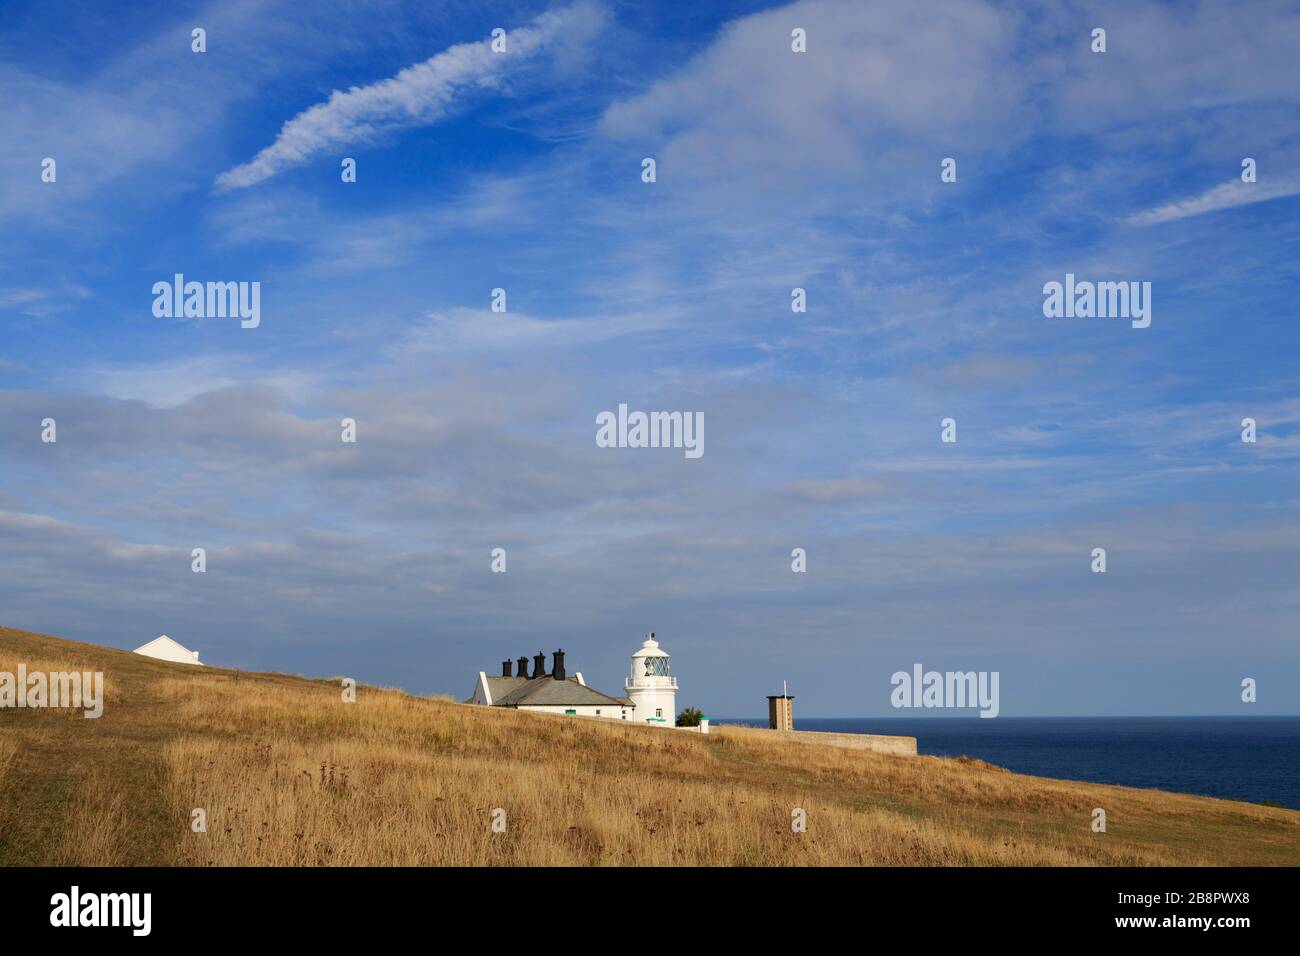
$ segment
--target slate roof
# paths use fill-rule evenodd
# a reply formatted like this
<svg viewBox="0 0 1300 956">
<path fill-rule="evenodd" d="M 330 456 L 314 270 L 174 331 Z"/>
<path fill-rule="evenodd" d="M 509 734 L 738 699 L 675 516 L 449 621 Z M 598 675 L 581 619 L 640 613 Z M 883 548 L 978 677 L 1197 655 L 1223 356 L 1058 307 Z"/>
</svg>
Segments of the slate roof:
<svg viewBox="0 0 1300 956">
<path fill-rule="evenodd" d="M 529 678 L 515 677 L 487 676 L 488 689 L 494 702 L 498 701 L 507 694 L 528 682 Z"/>
<path fill-rule="evenodd" d="M 517 677 L 487 677 L 494 706 L 516 707 L 521 706 L 632 706 L 627 698 L 615 698 L 578 683 L 575 676 L 559 682 L 549 676 L 529 679 Z"/>
</svg>

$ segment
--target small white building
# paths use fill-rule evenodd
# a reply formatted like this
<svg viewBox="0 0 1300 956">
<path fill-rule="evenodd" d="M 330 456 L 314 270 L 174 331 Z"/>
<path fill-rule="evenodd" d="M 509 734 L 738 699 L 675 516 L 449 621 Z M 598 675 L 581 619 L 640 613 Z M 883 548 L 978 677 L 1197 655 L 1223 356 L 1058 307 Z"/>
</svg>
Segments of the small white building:
<svg viewBox="0 0 1300 956">
<path fill-rule="evenodd" d="M 662 649 L 651 632 L 647 639 L 632 657 L 630 675 L 625 681 L 625 690 L 634 710 L 632 719 L 639 723 L 674 727 L 676 715 L 675 702 L 677 686 L 677 679 L 670 674 L 670 655 Z"/>
<path fill-rule="evenodd" d="M 162 635 L 135 649 L 133 653 L 158 659 L 172 662 L 203 666 L 199 659 L 199 651 L 191 651 L 166 635 Z"/>
</svg>

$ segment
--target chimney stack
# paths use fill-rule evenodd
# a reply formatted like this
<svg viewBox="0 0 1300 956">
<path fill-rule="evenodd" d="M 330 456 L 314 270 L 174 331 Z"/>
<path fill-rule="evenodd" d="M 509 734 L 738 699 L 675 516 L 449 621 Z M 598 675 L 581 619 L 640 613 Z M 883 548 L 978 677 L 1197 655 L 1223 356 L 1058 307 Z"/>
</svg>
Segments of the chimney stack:
<svg viewBox="0 0 1300 956">
<path fill-rule="evenodd" d="M 558 649 L 554 652 L 553 659 L 553 668 L 552 677 L 556 680 L 564 681 L 566 678 L 564 663 L 564 653 L 562 649 Z"/>
<path fill-rule="evenodd" d="M 513 662 L 514 661 L 508 660 L 502 662 L 502 677 L 512 677 Z"/>
<path fill-rule="evenodd" d="M 533 679 L 546 676 L 545 667 L 545 656 L 543 652 L 539 652 L 534 658 L 534 666 Z"/>
<path fill-rule="evenodd" d="M 518 660 L 518 676 L 526 679 L 529 677 L 528 670 L 528 658 L 525 656 L 521 656 Z"/>
</svg>

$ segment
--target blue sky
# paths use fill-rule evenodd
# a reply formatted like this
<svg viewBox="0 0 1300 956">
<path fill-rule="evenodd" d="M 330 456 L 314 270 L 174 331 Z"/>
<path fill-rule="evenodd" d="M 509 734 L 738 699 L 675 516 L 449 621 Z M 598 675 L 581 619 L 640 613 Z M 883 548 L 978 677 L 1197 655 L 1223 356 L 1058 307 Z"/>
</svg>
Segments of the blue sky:
<svg viewBox="0 0 1300 956">
<path fill-rule="evenodd" d="M 647 630 L 672 653 L 684 704 L 718 715 L 755 715 L 786 678 L 804 716 L 892 715 L 888 679 L 896 669 L 999 670 L 1003 715 L 1300 713 L 1300 372 L 1297 368 L 1300 13 L 1291 5 L 983 3 L 657 4 L 585 0 L 572 4 L 316 3 L 136 4 L 6 3 L 0 70 L 0 623 L 128 648 L 166 632 L 215 663 L 469 695 L 476 671 L 559 646 L 596 687 L 613 691 Z M 261 282 L 261 324 L 154 317 L 150 287 L 180 271 L 193 280 Z M 595 447 L 595 416 L 618 407 L 703 412 L 707 452 Z M 1043 317 L 1043 283 L 1084 279 L 1152 283 L 1152 323 Z M 1259 703 L 1240 703 L 1241 678 L 1259 680 Z M 357 444 L 339 442 L 340 418 L 357 419 Z M 507 574 L 489 572 L 491 548 L 507 549 Z M 1107 548 L 1107 574 L 1090 573 L 1092 548 Z M 207 548 L 208 572 L 190 572 L 191 548 Z M 486 50 L 495 27 L 508 31 L 504 56 Z M 957 443 L 939 442 L 942 418 L 957 419 Z M 808 312 L 791 313 L 791 288 L 807 289 Z M 39 441 L 44 417 L 58 421 L 58 443 Z M 1258 420 L 1258 443 L 1239 440 L 1245 416 Z M 794 547 L 807 549 L 808 573 L 790 572 Z M 1240 183 L 1242 158 L 1257 161 L 1258 182 Z M 342 158 L 356 158 L 357 183 L 340 181 Z M 957 159 L 957 182 L 939 181 L 944 157 Z M 507 289 L 508 312 L 489 311 L 495 287 Z M 1105 54 L 1088 49 L 1096 26 L 1108 30 Z M 207 30 L 207 53 L 191 52 L 192 28 Z M 807 53 L 790 51 L 794 27 L 807 30 Z M 640 181 L 645 156 L 657 159 L 657 182 Z M 57 181 L 41 182 L 42 158 L 57 160 Z"/>
</svg>

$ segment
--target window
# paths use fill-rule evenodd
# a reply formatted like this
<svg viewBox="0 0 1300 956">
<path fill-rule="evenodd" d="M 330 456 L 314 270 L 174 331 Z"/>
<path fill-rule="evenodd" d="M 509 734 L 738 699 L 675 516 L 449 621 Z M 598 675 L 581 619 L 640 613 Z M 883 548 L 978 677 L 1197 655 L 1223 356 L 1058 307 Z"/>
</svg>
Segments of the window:
<svg viewBox="0 0 1300 956">
<path fill-rule="evenodd" d="M 601 711 L 598 707 L 595 711 L 595 715 L 599 716 L 600 714 L 601 716 Z"/>
<path fill-rule="evenodd" d="M 656 708 L 656 718 L 663 718 L 663 713 L 662 708 Z"/>
<path fill-rule="evenodd" d="M 645 658 L 645 676 L 669 676 L 669 659 L 666 657 Z"/>
</svg>

